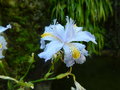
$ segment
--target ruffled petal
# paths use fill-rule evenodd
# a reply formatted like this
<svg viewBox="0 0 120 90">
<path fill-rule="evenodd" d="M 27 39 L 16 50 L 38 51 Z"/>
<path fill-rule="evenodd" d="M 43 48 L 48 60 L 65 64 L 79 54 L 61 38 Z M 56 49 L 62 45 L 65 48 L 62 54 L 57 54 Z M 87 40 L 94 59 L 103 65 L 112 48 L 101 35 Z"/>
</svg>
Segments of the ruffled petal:
<svg viewBox="0 0 120 90">
<path fill-rule="evenodd" d="M 64 48 L 64 63 L 65 63 L 67 67 L 74 66 L 72 65 L 76 63 L 75 62 L 73 58 L 72 57 L 71 51 L 67 45 L 64 45 L 63 50 Z"/>
<path fill-rule="evenodd" d="M 53 30 L 48 30 L 52 28 L 48 27 L 45 27 L 45 29 L 46 31 L 41 35 L 42 39 L 51 41 L 56 40 L 62 41 L 63 39 L 63 37 L 61 37 L 65 34 L 64 33 L 63 31 L 59 29 L 59 26 L 55 28 L 54 26 Z"/>
<path fill-rule="evenodd" d="M 4 37 L 2 36 L 0 36 L 0 59 L 4 58 L 3 53 L 2 55 L 3 50 L 7 49 L 6 44 L 7 46 L 7 43 Z"/>
<path fill-rule="evenodd" d="M 73 43 L 72 44 L 76 46 L 74 47 L 77 47 L 80 51 L 80 53 L 86 56 L 88 56 L 88 51 L 84 48 L 87 47 L 83 44 L 79 43 Z"/>
<path fill-rule="evenodd" d="M 62 48 L 63 44 L 63 43 L 56 41 L 52 41 L 48 44 L 47 44 L 45 49 L 44 52 L 43 52 L 37 55 L 41 58 L 44 58 L 45 60 L 46 61 L 52 58 L 52 56 L 56 53 Z"/>
<path fill-rule="evenodd" d="M 0 59 L 4 58 L 3 53 L 2 55 L 2 50 L 0 50 Z"/>
<path fill-rule="evenodd" d="M 80 50 L 84 49 L 86 46 L 84 44 L 78 43 L 70 43 L 72 44 Z"/>
<path fill-rule="evenodd" d="M 98 43 L 95 41 L 95 36 L 90 33 L 91 32 L 85 31 L 81 31 L 77 33 L 76 33 L 75 37 L 72 39 L 70 40 L 73 41 L 83 41 L 87 42 L 91 41 L 96 44 Z"/>
<path fill-rule="evenodd" d="M 79 64 L 83 64 L 86 60 L 86 57 L 83 55 L 86 54 L 87 56 L 88 53 L 85 49 L 85 45 L 78 43 L 71 43 L 64 45 L 64 47 L 63 48 L 65 53 L 64 56 L 64 63 L 65 63 L 67 67 L 74 66 L 72 65 L 76 63 L 75 62 Z M 80 57 L 75 56 L 78 58 L 74 58 L 73 54 L 75 54 L 75 50 L 74 52 L 73 47 L 79 50 L 78 53 L 80 53 L 80 55 L 78 55 Z M 77 55 L 77 51 L 76 54 Z M 72 47 L 72 48 L 71 49 L 71 47 Z"/>
<path fill-rule="evenodd" d="M 44 40 L 51 40 L 49 41 L 56 40 L 57 39 L 58 41 L 58 39 L 62 41 L 63 40 L 64 32 L 64 27 L 60 24 L 57 23 L 56 25 L 56 20 L 54 20 L 54 24 L 52 25 L 47 26 L 46 25 L 44 34 L 48 33 L 47 34 L 49 33 L 49 35 L 44 35 L 46 36 L 42 37 Z"/>
<path fill-rule="evenodd" d="M 83 27 L 77 27 L 75 23 L 74 28 L 75 32 L 77 33 L 83 30 Z"/>
<path fill-rule="evenodd" d="M 64 27 L 60 24 L 56 24 L 54 25 L 50 25 L 49 27 L 49 31 L 46 32 L 49 32 L 56 33 L 60 35 L 63 35 L 64 33 Z"/>
<path fill-rule="evenodd" d="M 83 64 L 86 60 L 86 58 L 82 53 L 79 59 L 75 59 L 75 62 L 79 64 Z"/>
<path fill-rule="evenodd" d="M 0 33 L 4 32 L 5 31 L 10 28 L 11 28 L 11 25 L 10 24 L 5 27 L 1 26 L 0 27 Z"/>
<path fill-rule="evenodd" d="M 0 42 L 1 46 L 0 50 L 3 50 L 8 48 L 6 47 L 7 43 L 4 37 L 2 36 L 0 36 Z"/>
<path fill-rule="evenodd" d="M 87 50 L 86 49 L 82 49 L 81 51 L 81 55 L 82 54 L 86 56 L 88 56 L 89 55 Z"/>
<path fill-rule="evenodd" d="M 69 46 L 70 51 L 71 49 L 72 56 L 74 59 L 78 59 L 79 58 L 81 54 L 79 49 L 72 43 L 68 43 L 65 45 Z"/>
<path fill-rule="evenodd" d="M 59 38 L 62 42 L 64 38 L 63 38 L 65 33 L 64 28 L 61 24 L 57 24 L 55 25 L 50 25 L 50 28 L 54 29 L 52 30 L 52 34 Z"/>
<path fill-rule="evenodd" d="M 42 38 L 40 41 L 41 46 L 39 47 L 42 49 L 46 48 L 45 47 L 45 42 Z"/>
<path fill-rule="evenodd" d="M 65 30 L 65 35 L 64 42 L 68 42 L 75 36 L 74 23 L 74 22 L 71 18 L 67 17 L 66 16 L 67 25 L 66 23 Z"/>
<path fill-rule="evenodd" d="M 77 47 L 78 50 L 80 51 L 80 57 L 78 59 L 74 59 L 76 63 L 78 63 L 78 64 L 83 64 L 86 61 L 86 57 L 84 57 L 88 55 L 88 51 L 87 50 L 85 50 L 85 45 L 80 43 L 71 43 L 76 46 L 75 47 Z M 84 56 L 84 55 L 86 55 Z"/>
</svg>

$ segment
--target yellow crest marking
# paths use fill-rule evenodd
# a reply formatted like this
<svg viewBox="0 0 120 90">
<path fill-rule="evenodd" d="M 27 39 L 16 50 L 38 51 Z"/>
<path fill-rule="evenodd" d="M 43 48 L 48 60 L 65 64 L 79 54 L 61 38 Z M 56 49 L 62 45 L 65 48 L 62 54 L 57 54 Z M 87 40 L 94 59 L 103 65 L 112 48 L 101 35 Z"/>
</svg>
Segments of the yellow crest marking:
<svg viewBox="0 0 120 90">
<path fill-rule="evenodd" d="M 40 36 L 43 38 L 47 36 L 49 36 L 53 37 L 55 36 L 49 33 L 44 33 Z"/>
<path fill-rule="evenodd" d="M 43 38 L 49 36 L 54 38 L 60 41 L 61 41 L 59 38 L 50 33 L 44 33 L 40 36 Z"/>
<path fill-rule="evenodd" d="M 72 44 L 68 44 L 68 45 L 70 48 L 72 52 L 72 56 L 74 59 L 78 59 L 81 55 L 79 50 Z"/>
</svg>

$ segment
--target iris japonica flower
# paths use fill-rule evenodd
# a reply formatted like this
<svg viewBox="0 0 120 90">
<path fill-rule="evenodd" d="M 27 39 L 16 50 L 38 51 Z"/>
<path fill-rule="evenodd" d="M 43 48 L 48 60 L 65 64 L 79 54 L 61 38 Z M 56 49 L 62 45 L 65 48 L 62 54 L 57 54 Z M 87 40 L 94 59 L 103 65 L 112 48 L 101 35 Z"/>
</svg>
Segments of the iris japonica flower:
<svg viewBox="0 0 120 90">
<path fill-rule="evenodd" d="M 7 49 L 6 44 L 7 46 L 7 43 L 4 37 L 0 35 L 0 59 L 4 58 L 3 53 L 2 55 L 3 51 L 3 50 Z M 11 28 L 11 25 L 10 24 L 5 27 L 1 26 L 0 27 L 0 34 L 10 28 Z"/>
<path fill-rule="evenodd" d="M 85 62 L 86 61 L 86 57 L 84 57 L 88 55 L 88 51 L 84 48 L 87 47 L 83 44 L 77 42 L 79 41 L 83 41 L 87 42 L 91 41 L 96 44 L 95 37 L 90 32 L 86 31 L 82 31 L 83 27 L 78 27 L 76 26 L 74 21 L 71 18 L 67 17 L 66 19 L 67 23 L 66 23 L 65 27 L 60 24 L 55 21 L 57 20 L 54 20 L 54 24 L 50 25 L 45 27 L 45 32 L 41 35 L 41 39 L 40 44 L 41 42 L 41 47 L 39 48 L 44 49 L 44 51 L 37 55 L 41 58 L 44 58 L 46 62 L 47 61 L 50 60 L 53 56 L 54 55 L 59 51 L 62 49 L 64 50 L 64 63 L 65 63 L 67 67 L 69 67 L 76 63 L 81 64 Z M 49 43 L 45 44 L 45 41 L 50 41 Z"/>
<path fill-rule="evenodd" d="M 2 55 L 3 50 L 7 49 L 6 44 L 7 46 L 7 43 L 4 37 L 2 36 L 0 36 L 0 59 L 4 58 L 3 53 Z"/>
<path fill-rule="evenodd" d="M 3 31 L 7 31 L 6 30 L 11 28 L 11 25 L 9 23 L 6 27 L 0 26 L 0 33 L 5 32 Z"/>
</svg>

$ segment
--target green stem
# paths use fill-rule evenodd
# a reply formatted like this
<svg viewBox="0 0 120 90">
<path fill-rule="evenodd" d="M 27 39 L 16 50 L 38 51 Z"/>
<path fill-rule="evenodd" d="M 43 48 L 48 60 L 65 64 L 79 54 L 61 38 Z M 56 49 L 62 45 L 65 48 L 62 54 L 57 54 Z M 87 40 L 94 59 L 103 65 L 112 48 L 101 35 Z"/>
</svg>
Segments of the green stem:
<svg viewBox="0 0 120 90">
<path fill-rule="evenodd" d="M 21 86 L 24 86 L 32 88 L 34 87 L 32 83 L 28 82 L 25 82 L 19 81 L 14 78 L 8 76 L 0 75 L 1 80 L 2 79 L 14 81 L 16 83 Z"/>
<path fill-rule="evenodd" d="M 29 82 L 34 83 L 44 81 L 50 80 L 61 79 L 66 77 L 70 75 L 73 76 L 74 81 L 75 79 L 75 75 L 71 73 L 72 71 L 72 67 L 70 67 L 70 71 L 65 73 L 63 73 L 51 78 L 43 78 L 38 80 L 32 81 Z M 49 71 L 48 72 L 49 74 Z"/>
<path fill-rule="evenodd" d="M 8 76 L 0 75 L 1 80 L 2 79 L 11 80 L 17 83 L 19 82 L 19 81 L 13 78 Z"/>
<path fill-rule="evenodd" d="M 55 77 L 51 78 L 46 78 L 48 79 L 44 78 L 33 81 L 29 81 L 32 83 L 35 83 L 43 81 L 51 80 L 55 80 L 57 78 Z"/>
<path fill-rule="evenodd" d="M 72 73 L 69 74 L 73 77 L 74 82 L 75 80 L 76 82 L 76 78 L 75 75 Z"/>
<path fill-rule="evenodd" d="M 2 62 L 3 61 L 0 61 L 0 65 L 5 75 L 8 75 Z"/>
<path fill-rule="evenodd" d="M 20 80 L 22 80 L 26 77 L 29 72 L 30 68 L 32 64 L 30 64 L 26 72 L 23 77 L 22 76 Z"/>
</svg>

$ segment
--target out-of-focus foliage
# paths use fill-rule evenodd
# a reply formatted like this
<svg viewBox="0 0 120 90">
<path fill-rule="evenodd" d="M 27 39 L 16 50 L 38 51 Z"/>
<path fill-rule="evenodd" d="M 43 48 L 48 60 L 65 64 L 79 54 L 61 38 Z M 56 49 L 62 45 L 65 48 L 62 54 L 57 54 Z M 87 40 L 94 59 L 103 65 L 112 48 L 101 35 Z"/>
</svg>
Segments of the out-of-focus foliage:
<svg viewBox="0 0 120 90">
<path fill-rule="evenodd" d="M 43 30 L 40 28 L 44 27 L 43 25 L 47 19 L 44 14 L 46 12 L 43 10 L 44 6 L 44 2 L 41 0 L 0 0 L 0 25 L 4 26 L 10 23 L 12 25 L 12 29 L 8 30 L 6 33 L 6 37 L 8 44 L 8 48 L 6 52 L 5 57 L 6 57 L 4 61 L 5 63 L 5 69 L 7 70 L 7 74 L 10 76 L 17 78 L 15 79 L 20 79 L 20 77 L 24 75 L 24 74 L 27 70 L 30 63 L 29 58 L 32 53 L 35 53 L 37 56 L 37 52 L 39 49 L 39 39 L 40 37 L 38 33 L 39 33 Z M 8 82 L 8 86 L 12 84 Z M 0 72 L 1 73 L 2 73 L 1 69 Z M 33 64 L 32 68 L 34 66 Z"/>
<path fill-rule="evenodd" d="M 119 0 L 115 0 L 114 2 L 113 0 L 113 5 L 111 6 L 115 7 L 113 9 L 114 16 L 113 17 L 109 17 L 109 18 L 105 24 L 106 28 L 108 29 L 107 34 L 105 40 L 107 43 L 106 42 L 106 47 L 104 48 L 111 50 L 113 50 L 115 55 L 116 56 L 120 56 L 120 38 L 119 40 L 120 36 L 120 1 Z"/>
<path fill-rule="evenodd" d="M 88 44 L 88 47 L 87 47 L 90 53 L 94 53 L 99 54 L 101 49 L 103 48 L 104 44 L 104 37 L 105 31 L 102 27 L 104 23 L 104 22 L 107 18 L 109 16 L 112 14 L 112 9 L 111 2 L 108 0 L 50 0 L 52 12 L 52 18 L 56 18 L 60 20 L 61 22 L 65 22 L 65 17 L 68 16 L 73 18 L 77 22 L 78 26 L 82 26 L 86 27 L 85 30 L 87 30 L 94 34 L 97 39 L 97 41 L 98 45 L 95 45 L 91 43 Z"/>
</svg>

